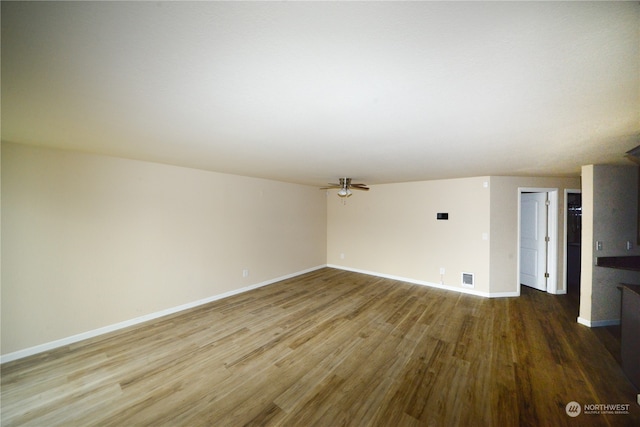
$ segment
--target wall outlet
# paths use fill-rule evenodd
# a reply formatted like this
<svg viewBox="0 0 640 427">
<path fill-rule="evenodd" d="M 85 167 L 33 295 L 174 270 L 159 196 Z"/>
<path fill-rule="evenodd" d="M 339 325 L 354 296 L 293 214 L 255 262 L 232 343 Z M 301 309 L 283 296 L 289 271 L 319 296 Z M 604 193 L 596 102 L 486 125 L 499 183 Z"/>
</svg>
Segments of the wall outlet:
<svg viewBox="0 0 640 427">
<path fill-rule="evenodd" d="M 440 271 L 440 275 L 444 275 L 445 273 L 445 269 L 446 268 L 442 267 L 438 270 Z"/>
<path fill-rule="evenodd" d="M 243 269 L 242 273 L 242 277 L 248 277 L 249 275 L 249 269 Z"/>
<path fill-rule="evenodd" d="M 626 248 L 627 250 L 631 250 L 633 246 L 632 242 L 631 241 L 627 241 L 626 244 Z"/>
<path fill-rule="evenodd" d="M 345 259 L 345 254 L 344 253 L 340 253 L 340 259 Z"/>
<path fill-rule="evenodd" d="M 602 241 L 596 241 L 596 250 L 598 250 L 599 251 L 603 249 L 603 246 Z"/>
</svg>

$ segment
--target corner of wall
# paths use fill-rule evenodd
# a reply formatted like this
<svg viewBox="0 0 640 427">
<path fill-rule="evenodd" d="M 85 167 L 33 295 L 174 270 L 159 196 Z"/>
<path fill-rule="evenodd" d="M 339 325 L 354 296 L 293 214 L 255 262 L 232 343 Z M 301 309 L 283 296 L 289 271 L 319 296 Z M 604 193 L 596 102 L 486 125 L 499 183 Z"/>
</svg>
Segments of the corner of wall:
<svg viewBox="0 0 640 427">
<path fill-rule="evenodd" d="M 640 255 L 640 248 L 637 244 L 638 210 L 637 198 L 638 190 L 638 167 L 634 165 L 588 165 L 582 167 L 583 192 L 581 287 L 580 317 L 595 326 L 614 323 L 620 316 L 621 295 L 617 287 L 621 283 L 640 283 L 640 273 L 631 271 L 596 266 L 597 257 Z M 634 243 L 629 250 L 626 243 L 630 241 Z"/>
</svg>

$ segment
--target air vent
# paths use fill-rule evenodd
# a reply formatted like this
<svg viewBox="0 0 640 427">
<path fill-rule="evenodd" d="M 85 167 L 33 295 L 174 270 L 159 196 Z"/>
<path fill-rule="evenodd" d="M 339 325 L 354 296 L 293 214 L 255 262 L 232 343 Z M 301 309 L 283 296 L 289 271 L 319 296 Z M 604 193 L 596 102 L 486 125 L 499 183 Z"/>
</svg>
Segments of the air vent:
<svg viewBox="0 0 640 427">
<path fill-rule="evenodd" d="M 462 278 L 462 285 L 468 287 L 474 287 L 474 274 L 472 273 L 467 273 L 463 272 L 461 276 Z"/>
</svg>

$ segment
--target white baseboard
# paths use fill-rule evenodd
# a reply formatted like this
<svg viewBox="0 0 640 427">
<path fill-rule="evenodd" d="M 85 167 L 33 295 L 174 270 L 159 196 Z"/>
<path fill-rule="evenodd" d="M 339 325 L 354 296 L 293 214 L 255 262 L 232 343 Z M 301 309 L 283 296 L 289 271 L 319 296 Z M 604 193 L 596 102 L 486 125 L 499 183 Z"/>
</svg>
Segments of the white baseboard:
<svg viewBox="0 0 640 427">
<path fill-rule="evenodd" d="M 370 275 L 374 276 L 411 283 L 445 290 L 489 298 L 515 297 L 519 295 L 518 291 L 514 292 L 490 293 L 481 291 L 477 291 L 473 289 L 460 287 L 456 287 L 409 278 L 365 270 L 350 268 L 338 265 L 328 264 L 327 267 Z"/>
<path fill-rule="evenodd" d="M 489 298 L 499 298 L 514 297 L 518 297 L 521 295 L 519 291 L 512 291 L 510 292 L 499 292 L 489 293 Z"/>
<path fill-rule="evenodd" d="M 156 312 L 125 321 L 103 327 L 54 341 L 42 344 L 0 356 L 0 364 L 2 364 L 75 343 L 149 321 L 215 301 L 291 278 L 317 270 L 326 267 L 326 265 L 321 265 L 293 273 L 220 294 L 196 301 Z"/>
<path fill-rule="evenodd" d="M 599 320 L 593 321 L 579 317 L 577 319 L 577 323 L 581 324 L 588 327 L 600 327 L 613 326 L 620 325 L 621 321 L 619 319 Z"/>
</svg>

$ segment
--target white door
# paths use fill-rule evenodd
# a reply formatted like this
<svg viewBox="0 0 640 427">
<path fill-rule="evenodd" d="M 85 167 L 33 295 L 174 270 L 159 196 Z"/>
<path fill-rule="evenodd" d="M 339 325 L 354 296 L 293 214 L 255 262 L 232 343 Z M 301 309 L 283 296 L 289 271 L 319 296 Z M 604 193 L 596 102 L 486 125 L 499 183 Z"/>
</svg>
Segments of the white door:
<svg viewBox="0 0 640 427">
<path fill-rule="evenodd" d="M 521 193 L 520 266 L 520 280 L 521 284 L 541 290 L 546 291 L 547 286 L 545 277 L 547 256 L 547 244 L 546 240 L 547 232 L 547 193 Z"/>
</svg>

